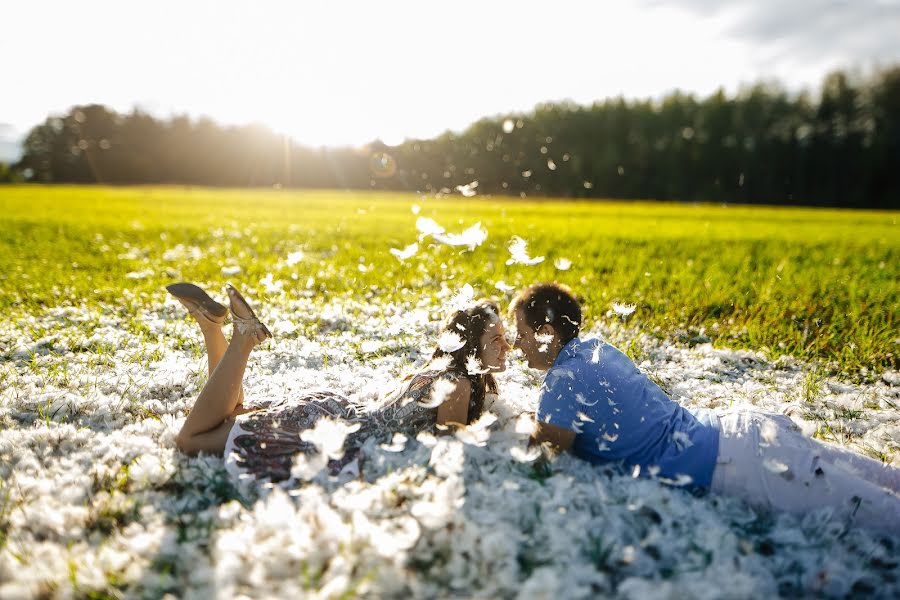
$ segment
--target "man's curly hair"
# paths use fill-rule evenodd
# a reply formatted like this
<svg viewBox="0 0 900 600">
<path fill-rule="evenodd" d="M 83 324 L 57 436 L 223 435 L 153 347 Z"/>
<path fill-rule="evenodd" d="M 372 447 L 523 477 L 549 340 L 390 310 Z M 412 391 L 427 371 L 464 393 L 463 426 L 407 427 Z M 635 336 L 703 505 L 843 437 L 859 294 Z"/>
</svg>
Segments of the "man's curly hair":
<svg viewBox="0 0 900 600">
<path fill-rule="evenodd" d="M 532 284 L 520 291 L 513 300 L 509 308 L 509 314 L 514 315 L 521 308 L 526 322 L 533 330 L 537 330 L 546 323 L 551 325 L 557 333 L 562 344 L 566 344 L 578 335 L 582 321 L 582 312 L 580 304 L 571 290 L 567 286 L 554 282 Z"/>
</svg>

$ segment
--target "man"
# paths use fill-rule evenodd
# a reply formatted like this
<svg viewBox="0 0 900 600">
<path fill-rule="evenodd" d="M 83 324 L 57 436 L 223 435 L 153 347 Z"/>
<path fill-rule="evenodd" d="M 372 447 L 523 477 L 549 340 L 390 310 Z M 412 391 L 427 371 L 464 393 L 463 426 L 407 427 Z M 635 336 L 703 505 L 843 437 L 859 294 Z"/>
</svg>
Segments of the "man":
<svg viewBox="0 0 900 600">
<path fill-rule="evenodd" d="M 783 510 L 797 515 L 826 506 L 866 527 L 900 534 L 900 470 L 853 453 L 806 438 L 787 416 L 752 410 L 736 410 L 719 415 L 704 409 L 689 411 L 672 400 L 619 350 L 602 340 L 578 338 L 582 317 L 581 306 L 567 287 L 547 282 L 522 289 L 508 309 L 515 319 L 517 335 L 514 347 L 522 351 L 530 367 L 546 372 L 540 393 L 534 442 L 548 442 L 593 463 L 621 462 L 635 473 L 697 492 L 711 491 L 740 497 L 758 508 Z"/>
<path fill-rule="evenodd" d="M 523 290 L 514 300 L 510 310 L 515 315 L 517 331 L 516 347 L 524 353 L 530 367 L 547 372 L 540 394 L 535 441 L 551 443 L 563 450 L 571 449 L 576 455 L 593 463 L 621 461 L 635 472 L 696 490 L 709 489 L 715 467 L 719 441 L 719 420 L 711 411 L 690 412 L 672 400 L 618 349 L 598 339 L 581 340 L 577 337 L 582 319 L 581 307 L 568 289 L 556 284 L 539 284 Z"/>
</svg>

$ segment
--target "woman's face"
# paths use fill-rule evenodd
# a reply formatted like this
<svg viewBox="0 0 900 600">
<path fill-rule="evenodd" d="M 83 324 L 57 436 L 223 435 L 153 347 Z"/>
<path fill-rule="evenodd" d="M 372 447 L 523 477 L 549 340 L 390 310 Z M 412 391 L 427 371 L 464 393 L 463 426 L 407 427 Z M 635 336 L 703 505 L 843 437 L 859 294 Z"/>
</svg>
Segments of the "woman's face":
<svg viewBox="0 0 900 600">
<path fill-rule="evenodd" d="M 490 370 L 492 372 L 498 372 L 506 370 L 506 354 L 511 347 L 506 338 L 506 333 L 502 322 L 498 316 L 492 315 L 488 321 L 484 332 L 481 337 L 479 344 L 480 354 L 480 360 L 483 368 Z"/>
</svg>

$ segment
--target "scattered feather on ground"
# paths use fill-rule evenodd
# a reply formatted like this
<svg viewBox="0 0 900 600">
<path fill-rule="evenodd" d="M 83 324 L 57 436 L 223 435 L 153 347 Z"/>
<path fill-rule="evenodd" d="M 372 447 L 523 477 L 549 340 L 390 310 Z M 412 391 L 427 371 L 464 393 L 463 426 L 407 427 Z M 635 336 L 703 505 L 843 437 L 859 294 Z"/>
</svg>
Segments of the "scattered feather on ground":
<svg viewBox="0 0 900 600">
<path fill-rule="evenodd" d="M 821 510 L 800 518 L 758 514 L 735 499 L 691 496 L 674 480 L 670 485 L 592 466 L 567 454 L 547 463 L 527 446 L 540 378 L 515 358 L 499 379 L 500 397 L 488 396 L 486 415 L 468 428 L 408 438 L 368 439 L 363 473 L 332 478 L 317 463 L 297 468 L 310 481 L 290 489 L 237 487 L 226 477 L 221 456 L 187 457 L 174 450 L 174 438 L 207 375 L 199 332 L 175 302 L 160 296 L 157 309 L 125 316 L 119 308 L 50 308 L 39 314 L 0 323 L 0 598 L 114 596 L 139 597 L 319 597 L 367 595 L 376 597 L 641 598 L 816 596 L 900 596 L 899 541 L 845 526 Z M 792 417 L 808 434 L 820 430 L 859 453 L 900 461 L 900 389 L 896 372 L 877 374 L 862 383 L 819 377 L 810 386 L 812 367 L 784 357 L 773 362 L 760 353 L 670 344 L 616 325 L 599 333 L 639 353 L 639 365 L 682 405 L 723 410 L 738 404 L 776 411 L 793 407 Z M 436 307 L 373 306 L 342 299 L 302 300 L 260 307 L 265 320 L 299 325 L 253 351 L 245 380 L 248 405 L 289 398 L 310 387 L 329 387 L 364 405 L 373 405 L 403 374 L 427 361 L 437 337 Z M 347 429 L 328 423 L 308 436 L 328 456 L 338 453 L 331 442 Z M 380 341 L 377 354 L 359 355 L 360 346 Z M 317 315 L 314 330 L 306 327 L 303 315 Z"/>
</svg>

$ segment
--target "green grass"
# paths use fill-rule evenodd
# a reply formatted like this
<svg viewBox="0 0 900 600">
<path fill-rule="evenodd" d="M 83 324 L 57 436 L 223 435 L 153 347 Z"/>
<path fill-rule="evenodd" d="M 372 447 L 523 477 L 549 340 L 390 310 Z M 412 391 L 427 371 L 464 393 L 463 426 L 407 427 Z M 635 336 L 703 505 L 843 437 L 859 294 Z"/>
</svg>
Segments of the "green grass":
<svg viewBox="0 0 900 600">
<path fill-rule="evenodd" d="M 128 316 L 162 301 L 162 286 L 178 279 L 218 285 L 230 279 L 220 272 L 225 264 L 242 266 L 234 282 L 263 296 L 259 281 L 268 274 L 285 282 L 287 299 L 307 292 L 307 278 L 314 280 L 310 289 L 324 297 L 349 296 L 372 305 L 391 300 L 413 304 L 422 297 L 434 297 L 443 282 L 452 287 L 471 282 L 478 293 L 509 298 L 493 288 L 498 279 L 517 286 L 551 278 L 572 286 L 584 298 L 588 325 L 617 318 L 608 314 L 612 301 L 635 302 L 639 309 L 626 322 L 644 331 L 693 343 L 709 339 L 718 345 L 756 349 L 818 362 L 825 371 L 897 368 L 898 271 L 900 242 L 896 212 L 744 207 L 655 203 L 531 201 L 495 198 L 425 198 L 410 194 L 317 191 L 238 190 L 165 187 L 78 187 L 0 186 L 0 308 L 8 318 L 59 305 L 100 305 L 124 318 L 136 335 L 146 335 L 146 327 Z M 472 252 L 425 243 L 414 258 L 402 264 L 388 250 L 412 243 L 417 236 L 412 204 L 452 232 L 481 221 L 490 234 L 486 243 Z M 527 239 L 530 253 L 548 258 L 537 266 L 506 265 L 508 240 L 515 234 Z M 163 258 L 179 244 L 200 248 L 203 258 Z M 306 258 L 292 267 L 283 265 L 288 253 L 303 248 Z M 557 271 L 552 264 L 561 256 L 573 261 L 570 271 Z M 143 279 L 127 279 L 128 272 L 153 271 Z"/>
</svg>

